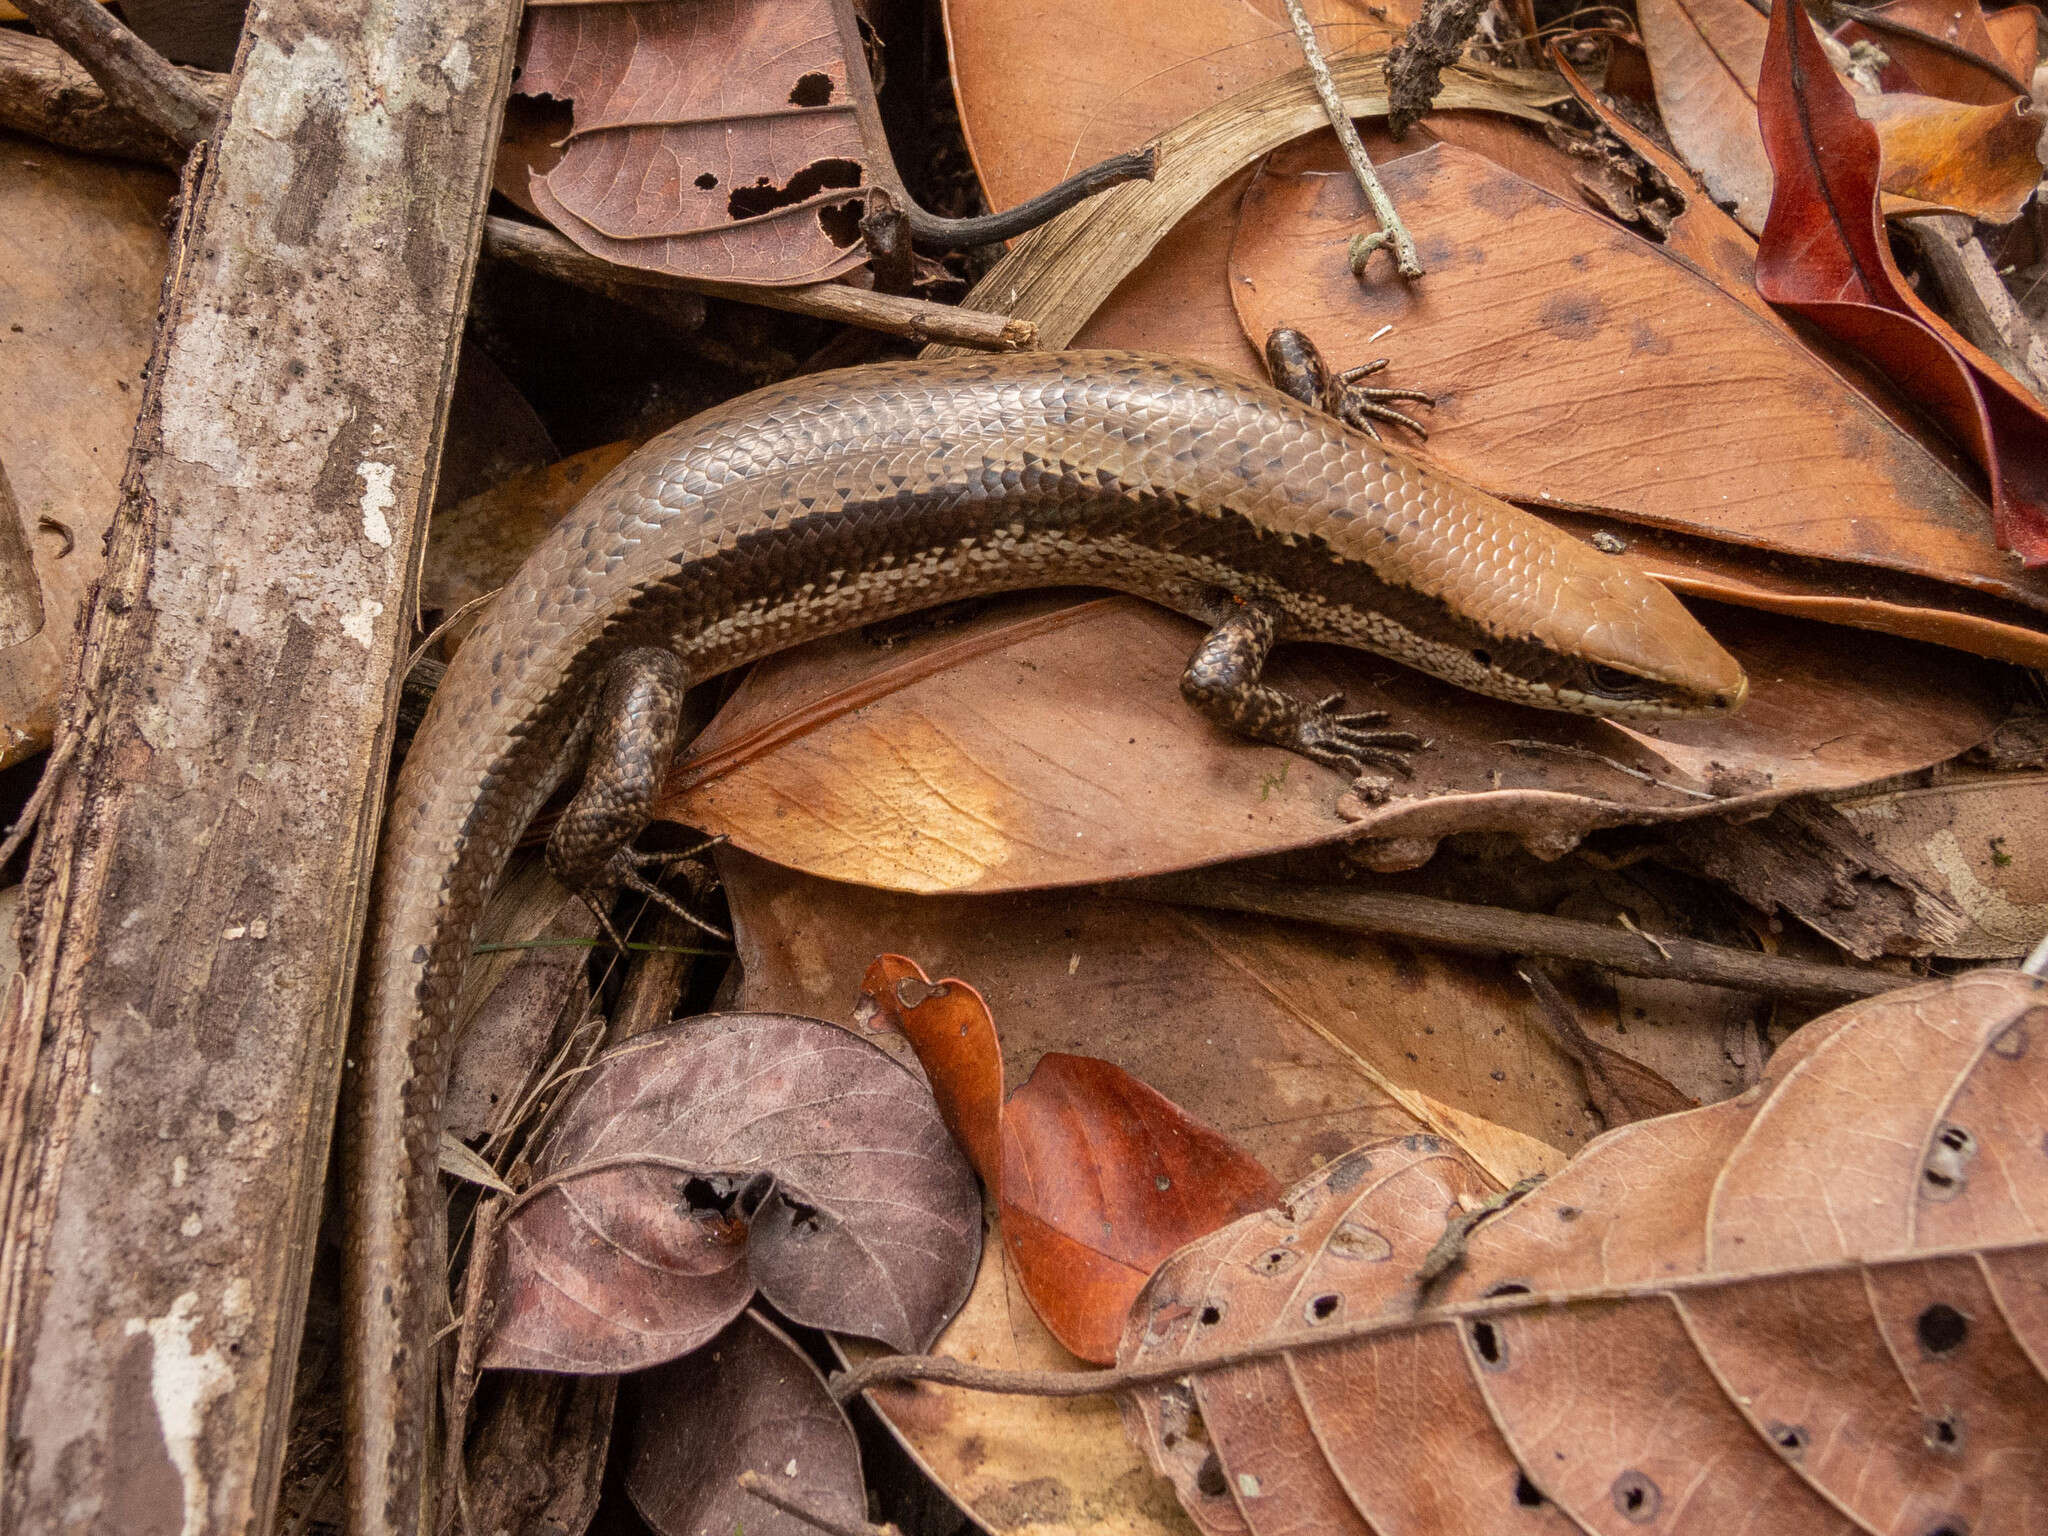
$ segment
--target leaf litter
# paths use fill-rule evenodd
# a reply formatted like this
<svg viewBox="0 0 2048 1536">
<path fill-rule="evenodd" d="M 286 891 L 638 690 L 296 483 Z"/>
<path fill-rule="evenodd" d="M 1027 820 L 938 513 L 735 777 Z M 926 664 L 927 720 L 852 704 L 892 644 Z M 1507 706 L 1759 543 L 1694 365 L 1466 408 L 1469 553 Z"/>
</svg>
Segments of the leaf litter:
<svg viewBox="0 0 2048 1536">
<path fill-rule="evenodd" d="M 1436 1284 L 1424 1266 L 1446 1223 L 1480 1191 L 1468 1161 L 1426 1137 L 1367 1146 L 1340 1159 L 1277 1206 L 1193 1245 L 1160 1269 L 1132 1314 L 1118 1358 L 1127 1367 L 1176 1362 L 1186 1378 L 1126 1396 L 1131 1428 L 1204 1531 L 1625 1529 L 1630 1525 L 1781 1530 L 1974 1528 L 1999 1509 L 2017 1514 L 2044 1475 L 2048 1323 L 2037 1275 L 2048 1232 L 2048 1181 L 2017 1171 L 2038 1161 L 2048 983 L 1989 971 L 1859 1004 L 1809 1025 L 1776 1053 L 1759 1088 L 1734 1100 L 1612 1131 L 1551 1179 L 1475 1224 Z M 1210 1369 L 1203 1360 L 1251 1349 L 1256 1358 Z"/>
<path fill-rule="evenodd" d="M 1402 143 L 1361 125 L 1430 268 L 1419 287 L 1353 278 L 1341 252 L 1370 225 L 1303 85 L 1282 6 L 1185 0 L 1115 15 L 1062 0 L 1027 9 L 954 0 L 943 14 L 964 136 L 990 200 L 1005 206 L 1114 151 L 1159 142 L 1162 171 L 1015 241 L 972 300 L 1067 340 L 1176 353 L 1254 374 L 1265 329 L 1301 323 L 1345 366 L 1387 352 L 1392 380 L 1438 396 L 1415 451 L 1635 559 L 1688 595 L 1757 681 L 1739 720 L 1640 728 L 1515 711 L 1357 655 L 1289 650 L 1273 669 L 1284 686 L 1390 706 L 1437 741 L 1402 800 L 1338 815 L 1336 776 L 1209 731 L 1176 698 L 1189 626 L 1132 602 L 1034 597 L 810 648 L 753 670 L 667 784 L 668 815 L 720 833 L 739 965 L 689 980 L 689 1017 L 596 1054 L 606 1027 L 643 1028 L 646 1001 L 581 957 L 592 928 L 523 852 L 465 992 L 456 1188 L 449 1223 L 472 1257 L 454 1425 L 471 1528 L 580 1530 L 599 1514 L 615 1377 L 626 1372 L 625 1493 L 660 1532 L 810 1528 L 735 1483 L 744 1470 L 847 1528 L 872 1513 L 854 1430 L 812 1360 L 890 1350 L 1073 1373 L 1081 1359 L 1166 1360 L 1181 1380 L 1111 1401 L 1009 1399 L 899 1381 L 869 1395 L 883 1422 L 990 1530 L 1641 1529 L 2001 1528 L 2010 1478 L 2040 1481 L 2038 1047 L 2036 984 L 1992 971 L 1828 1015 L 1728 989 L 1493 959 L 1137 898 L 1111 882 L 1255 857 L 1263 875 L 1573 916 L 1637 936 L 1893 966 L 2020 957 L 2043 926 L 2039 703 L 2012 664 L 2039 665 L 2048 590 L 1991 540 L 2038 559 L 2038 408 L 1950 326 L 1955 298 L 1892 262 L 1885 220 L 1942 208 L 2013 227 L 2000 262 L 2034 243 L 2036 15 L 1914 0 L 1836 9 L 1834 35 L 1717 0 L 1639 0 L 1640 52 L 1620 12 L 1539 48 L 1534 6 L 1497 7 L 1439 104 Z M 530 7 L 498 186 L 591 252 L 660 272 L 778 285 L 881 281 L 858 225 L 871 193 L 903 191 L 870 75 L 888 19 L 840 1 L 710 10 L 657 1 Z M 489 594 L 645 425 L 562 438 L 494 370 L 458 404 L 425 602 L 444 617 Z M 1380 55 L 1422 8 L 1308 5 L 1354 112 L 1384 111 Z M 811 334 L 734 348 L 754 370 L 818 346 Z M 18 433 L 4 448 L 15 486 L 56 483 Z M 162 256 L 153 217 L 129 232 L 147 294 Z M 81 565 L 44 562 L 63 609 Z M 865 355 L 845 331 L 805 366 Z M 1283 1349 L 1212 1367 L 1218 1348 Z"/>
</svg>

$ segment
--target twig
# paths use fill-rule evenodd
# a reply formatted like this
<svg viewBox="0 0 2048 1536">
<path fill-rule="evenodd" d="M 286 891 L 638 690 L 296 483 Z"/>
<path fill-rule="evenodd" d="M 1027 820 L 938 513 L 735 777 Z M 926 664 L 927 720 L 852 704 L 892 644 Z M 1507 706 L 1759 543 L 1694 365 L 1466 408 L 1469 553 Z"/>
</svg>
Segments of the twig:
<svg viewBox="0 0 2048 1536">
<path fill-rule="evenodd" d="M 1449 1217 L 1443 1233 L 1424 1258 L 1415 1275 L 1419 1297 L 1426 1298 L 1439 1282 L 1464 1265 L 1469 1237 L 1474 1228 L 1487 1217 L 1517 1202 L 1544 1182 L 1547 1175 L 1538 1174 L 1521 1179 L 1507 1189 L 1495 1192 L 1470 1208 L 1461 1208 Z"/>
<path fill-rule="evenodd" d="M 43 772 L 16 822 L 0 843 L 0 870 L 3 870 L 35 827 L 51 796 L 62 781 L 64 772 L 84 733 L 84 721 L 78 721 L 66 734 L 47 759 Z"/>
<path fill-rule="evenodd" d="M 452 1490 L 463 1531 L 473 1531 L 464 1453 L 483 1351 L 495 1325 L 497 1299 L 493 1287 L 506 1207 L 504 1198 L 492 1193 L 479 1202 L 476 1212 L 456 1357 L 444 1388 L 444 1451 L 443 1490 Z"/>
<path fill-rule="evenodd" d="M 1404 278 L 1415 279 L 1424 274 L 1413 239 L 1381 183 L 1336 86 L 1300 0 L 1285 1 L 1317 93 L 1381 229 L 1353 240 L 1350 255 L 1353 272 L 1361 276 L 1370 254 L 1384 246 L 1391 246 L 1397 268 Z"/>
<path fill-rule="evenodd" d="M 1712 793 L 1673 783 L 1614 758 L 1583 747 L 1534 739 L 1504 739 L 1496 744 L 1524 754 L 1550 753 L 1594 761 L 1650 785 L 1701 800 L 1712 800 L 1716 798 Z"/>
<path fill-rule="evenodd" d="M 903 210 L 913 237 L 918 244 L 942 248 L 984 246 L 1004 242 L 1035 228 L 1101 191 L 1129 181 L 1152 181 L 1156 170 L 1156 150 L 1148 146 L 1114 156 L 1082 171 L 1042 193 L 999 213 L 956 219 L 942 218 L 911 203 Z"/>
<path fill-rule="evenodd" d="M 738 1475 L 736 1482 L 743 1491 L 798 1520 L 832 1536 L 901 1536 L 900 1530 L 892 1523 L 876 1524 L 845 1521 L 809 1507 L 779 1491 L 757 1471 L 749 1470 Z"/>
<path fill-rule="evenodd" d="M 1327 885 L 1296 884 L 1213 871 L 1124 882 L 1102 889 L 1113 895 L 1246 912 L 1314 923 L 1344 931 L 1392 936 L 1455 950 L 1565 959 L 1596 964 L 1625 975 L 1690 981 L 1798 1000 L 1839 1003 L 1917 984 L 1921 978 L 1884 971 L 1810 962 L 1675 938 L 1653 941 L 1600 924 L 1413 895 Z"/>
<path fill-rule="evenodd" d="M 1059 1399 L 1106 1395 L 1178 1380 L 1290 1354 L 1342 1346 L 1370 1338 L 1394 1338 L 1450 1324 L 1554 1309 L 1561 1299 L 1576 1306 L 1715 1292 L 1734 1284 L 1744 1271 L 1706 1270 L 1621 1283 L 1575 1287 L 1561 1294 L 1539 1291 L 1504 1292 L 1468 1301 L 1419 1306 L 1403 1317 L 1382 1312 L 1322 1326 L 1315 1331 L 1280 1334 L 1232 1350 L 1179 1356 L 1154 1365 L 1071 1371 L 1003 1370 L 940 1355 L 883 1355 L 829 1378 L 833 1399 L 843 1404 L 880 1386 L 900 1382 L 922 1382 L 997 1395 L 1017 1395 Z M 1879 1265 L 1920 1265 L 1938 1257 L 2032 1252 L 2040 1239 L 2030 1233 L 2008 1240 L 1837 1258 L 1769 1268 L 1759 1273 L 1777 1282 L 1813 1275 L 1861 1275 Z"/>
<path fill-rule="evenodd" d="M 832 282 L 770 287 L 683 278 L 615 265 L 585 252 L 554 231 L 492 215 L 485 220 L 484 254 L 582 287 L 608 291 L 624 288 L 658 292 L 683 290 L 755 305 L 785 310 L 927 342 L 1001 352 L 1032 350 L 1037 344 L 1037 326 L 1008 316 L 946 305 L 906 296 L 875 293 Z"/>
<path fill-rule="evenodd" d="M 484 232 L 484 255 L 660 313 L 665 303 L 692 306 L 700 295 L 799 313 L 926 342 L 997 352 L 1033 350 L 1037 344 L 1037 326 L 1026 320 L 909 297 L 874 293 L 831 282 L 775 288 L 690 279 L 615 265 L 586 253 L 556 232 L 505 218 L 490 217 Z M 75 149 L 176 167 L 188 141 L 172 142 L 167 125 L 144 113 L 119 110 L 54 43 L 0 30 L 0 125 Z M 225 100 L 227 77 L 194 70 L 177 71 L 210 111 Z M 687 307 L 673 317 L 683 330 L 694 329 L 698 317 Z"/>
<path fill-rule="evenodd" d="M 1568 999 L 1546 973 L 1533 964 L 1517 965 L 1515 974 L 1530 987 L 1539 1005 L 1539 1019 L 1555 1046 L 1578 1066 L 1587 1094 L 1607 1130 L 1641 1118 L 1605 1068 L 1596 1045 L 1586 1033 Z"/>
<path fill-rule="evenodd" d="M 189 148 L 210 134 L 217 114 L 215 104 L 195 89 L 186 77 L 94 0 L 21 0 L 18 9 L 41 31 L 86 68 L 111 101 L 151 124 L 181 147 Z"/>
</svg>

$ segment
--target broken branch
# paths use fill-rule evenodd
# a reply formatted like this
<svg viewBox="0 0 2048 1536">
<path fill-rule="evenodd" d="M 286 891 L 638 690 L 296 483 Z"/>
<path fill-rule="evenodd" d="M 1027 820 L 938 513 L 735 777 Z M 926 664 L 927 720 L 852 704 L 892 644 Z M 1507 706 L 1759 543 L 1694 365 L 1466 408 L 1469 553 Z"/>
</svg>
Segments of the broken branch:
<svg viewBox="0 0 2048 1536">
<path fill-rule="evenodd" d="M 689 292 L 798 313 L 923 341 L 1001 352 L 1032 350 L 1037 343 L 1037 328 L 1030 322 L 979 310 L 971 310 L 901 295 L 877 293 L 830 281 L 786 287 L 763 287 L 675 277 L 611 263 L 588 254 L 556 232 L 494 215 L 485 222 L 484 254 L 589 289 L 618 296 L 622 290 L 640 295 Z"/>
<path fill-rule="evenodd" d="M 99 84 L 108 99 L 151 124 L 180 146 L 188 148 L 209 134 L 218 111 L 215 103 L 199 92 L 185 76 L 95 0 L 25 0 L 17 7 L 39 30 L 80 63 Z"/>
<path fill-rule="evenodd" d="M 1555 958 L 1592 963 L 1623 974 L 1656 979 L 1676 979 L 1804 1001 L 1840 1003 L 1919 983 L 1920 977 L 1767 955 L 1673 937 L 1649 938 L 1591 922 L 1448 901 L 1436 898 L 1328 885 L 1294 884 L 1215 871 L 1132 881 L 1112 887 L 1116 894 L 1177 904 L 1232 910 L 1313 923 L 1343 931 L 1396 937 L 1461 951 Z"/>
</svg>

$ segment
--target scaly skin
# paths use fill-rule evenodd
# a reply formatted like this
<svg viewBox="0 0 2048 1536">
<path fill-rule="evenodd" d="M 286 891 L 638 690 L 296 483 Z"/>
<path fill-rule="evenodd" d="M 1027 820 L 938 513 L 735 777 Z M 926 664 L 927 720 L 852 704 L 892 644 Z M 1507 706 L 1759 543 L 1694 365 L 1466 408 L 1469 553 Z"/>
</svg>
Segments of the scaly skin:
<svg viewBox="0 0 2048 1536">
<path fill-rule="evenodd" d="M 803 378 L 730 402 L 657 438 L 617 468 L 533 553 L 451 665 L 397 780 L 379 865 L 348 1135 L 348 1527 L 361 1536 L 417 1525 L 440 1251 L 437 1150 L 453 1002 L 483 904 L 528 821 L 569 772 L 593 729 L 592 703 L 613 657 L 642 645 L 673 650 L 690 682 L 820 636 L 972 594 L 1056 584 L 1113 587 L 1210 619 L 1229 598 L 1255 600 L 1284 640 L 1319 639 L 1381 652 L 1470 689 L 1551 708 L 1618 716 L 1732 709 L 1747 687 L 1740 669 L 1662 586 L 1640 573 L 1273 390 L 1182 363 L 1121 353 L 1070 353 L 887 364 Z"/>
</svg>

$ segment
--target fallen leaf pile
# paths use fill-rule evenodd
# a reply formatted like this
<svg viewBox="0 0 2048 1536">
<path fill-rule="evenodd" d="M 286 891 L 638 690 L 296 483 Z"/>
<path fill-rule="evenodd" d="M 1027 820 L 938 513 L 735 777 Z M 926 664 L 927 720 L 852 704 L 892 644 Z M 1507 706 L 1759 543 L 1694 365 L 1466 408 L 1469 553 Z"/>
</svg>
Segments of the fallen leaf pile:
<svg viewBox="0 0 2048 1536">
<path fill-rule="evenodd" d="M 1286 0 L 528 0 L 418 592 L 397 749 L 495 591 L 639 442 L 752 386 L 850 364 L 981 347 L 1134 348 L 1263 380 L 1266 336 L 1298 327 L 1339 367 L 1429 400 L 1386 444 L 1517 505 L 1671 586 L 1751 679 L 1743 709 L 1710 717 L 1595 719 L 1479 696 L 1372 652 L 1282 641 L 1265 679 L 1428 738 L 1393 798 L 1363 805 L 1342 773 L 1216 729 L 1179 692 L 1200 625 L 1114 592 L 1008 592 L 810 642 L 693 690 L 644 849 L 681 850 L 663 886 L 705 929 L 625 894 L 603 928 L 540 855 L 559 796 L 513 854 L 464 974 L 442 1149 L 451 1283 L 437 1529 L 447 1533 L 874 1536 L 884 1520 L 913 1536 L 1281 1536 L 1607 1532 L 1986 1536 L 2048 1525 L 2048 985 L 2014 967 L 2048 935 L 2048 261 L 2041 13 L 1971 1 L 1300 1 L 1334 93 L 1420 254 L 1421 278 L 1353 254 L 1382 222 L 1334 133 Z M 6 132 L 0 155 L 0 769 L 49 747 L 114 528 L 175 223 L 161 145 L 127 167 Z M 336 1518 L 335 1376 L 299 1383 L 279 1528 L 316 1533 Z M 985 244 L 953 223 L 1025 203 L 1106 158 L 1145 148 L 1155 169 Z M 1476 20 L 1430 111 L 1390 136 L 1388 53 Z M 236 6 L 115 8 L 183 62 L 227 65 Z M 0 111 L 20 60 L 46 44 L 0 0 Z M 1095 1368 L 1078 1394 L 971 1390 L 962 1377 L 1016 1371 L 1033 1387 Z M 334 1325 L 313 1309 L 301 1371 L 338 1372 Z M 834 1371 L 915 1356 L 853 1405 Z M 11 824 L 34 785 L 0 779 Z M 350 133 L 389 104 L 351 100 Z"/>
<path fill-rule="evenodd" d="M 1488 1183 L 1466 1158 L 1429 1137 L 1374 1144 L 1338 1159 L 1279 1202 L 1191 1246 L 1163 1265 L 1133 1309 L 1118 1356 L 1124 1367 L 1185 1366 L 1183 1378 L 1130 1394 L 1131 1428 L 1203 1531 L 1958 1530 L 2024 1528 L 2048 1472 L 2048 1292 L 2041 1283 L 2048 1238 L 2048 982 L 1990 971 L 1865 1002 L 1815 1021 L 1779 1049 L 1758 1086 L 1727 1102 L 1613 1131 L 1532 1192 L 1479 1222 L 1446 1259 L 1446 1221 L 1483 1203 Z"/>
</svg>

